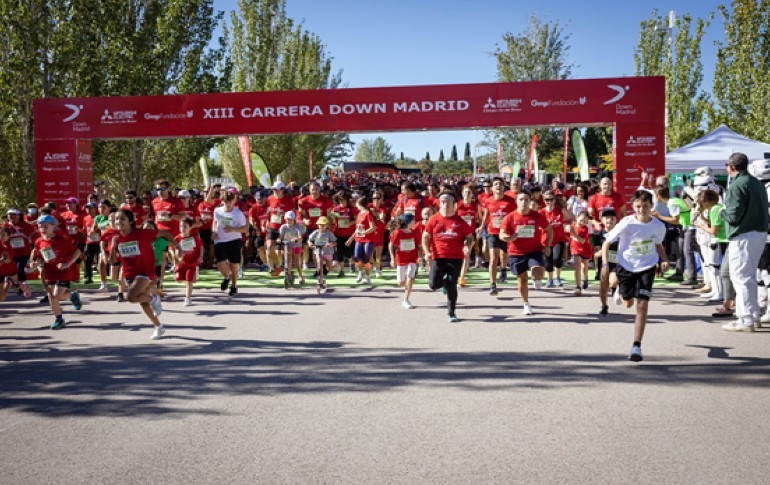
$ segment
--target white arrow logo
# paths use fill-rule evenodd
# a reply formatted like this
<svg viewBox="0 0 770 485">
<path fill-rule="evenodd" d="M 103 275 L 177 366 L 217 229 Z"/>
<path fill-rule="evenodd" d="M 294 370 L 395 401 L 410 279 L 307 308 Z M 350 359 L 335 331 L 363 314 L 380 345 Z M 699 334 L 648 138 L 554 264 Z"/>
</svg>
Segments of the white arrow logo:
<svg viewBox="0 0 770 485">
<path fill-rule="evenodd" d="M 604 102 L 605 105 L 614 103 L 614 102 L 618 101 L 624 97 L 626 93 L 630 88 L 629 86 L 625 86 L 625 88 L 621 86 L 612 84 L 614 85 L 608 85 L 608 87 L 616 92 L 616 96 L 611 99 Z"/>
<path fill-rule="evenodd" d="M 63 122 L 68 122 L 73 120 L 79 116 L 80 112 L 83 107 L 82 105 L 79 106 L 71 104 L 65 104 L 65 108 L 66 107 L 72 111 L 72 113 L 68 117 L 63 120 Z"/>
</svg>

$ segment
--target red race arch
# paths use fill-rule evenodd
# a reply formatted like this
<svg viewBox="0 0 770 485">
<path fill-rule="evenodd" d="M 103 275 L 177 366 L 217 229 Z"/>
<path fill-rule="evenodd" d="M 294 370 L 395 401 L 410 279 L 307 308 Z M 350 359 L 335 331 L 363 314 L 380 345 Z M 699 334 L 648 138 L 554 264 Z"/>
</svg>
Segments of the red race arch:
<svg viewBox="0 0 770 485">
<path fill-rule="evenodd" d="M 628 196 L 638 185 L 641 169 L 658 174 L 664 173 L 665 145 L 665 85 L 663 77 L 624 77 L 600 79 L 420 86 L 272 92 L 199 94 L 154 96 L 38 99 L 34 101 L 34 129 L 38 203 L 51 200 L 59 202 L 74 194 L 84 199 L 93 189 L 90 139 L 124 139 L 346 132 L 398 131 L 541 126 L 614 126 L 615 186 L 619 192 Z"/>
</svg>

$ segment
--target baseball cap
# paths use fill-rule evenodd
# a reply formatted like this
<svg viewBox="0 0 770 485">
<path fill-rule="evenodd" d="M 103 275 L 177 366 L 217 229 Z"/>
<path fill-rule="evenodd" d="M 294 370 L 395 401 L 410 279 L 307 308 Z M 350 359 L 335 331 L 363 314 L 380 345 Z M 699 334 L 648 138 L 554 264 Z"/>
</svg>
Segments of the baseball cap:
<svg viewBox="0 0 770 485">
<path fill-rule="evenodd" d="M 179 198 L 190 198 L 191 196 L 190 192 L 187 190 L 182 190 L 177 193 Z"/>
<path fill-rule="evenodd" d="M 66 203 L 71 203 L 78 204 L 80 203 L 78 198 L 74 197 L 69 197 L 71 198 L 66 199 Z"/>
<path fill-rule="evenodd" d="M 11 214 L 20 215 L 21 213 L 18 209 L 14 208 L 12 208 L 8 210 L 7 213 L 9 215 Z"/>
<path fill-rule="evenodd" d="M 317 224 L 320 225 L 328 225 L 329 223 L 328 218 L 324 216 L 322 216 L 317 220 Z"/>
<path fill-rule="evenodd" d="M 294 211 L 287 211 L 284 216 L 284 219 L 296 219 L 296 215 Z"/>
<path fill-rule="evenodd" d="M 89 208 L 97 208 L 97 204 L 93 203 L 94 202 L 90 202 L 84 205 L 86 206 L 84 207 Z"/>
<path fill-rule="evenodd" d="M 410 213 L 405 213 L 400 216 L 400 221 L 405 225 L 407 225 L 411 223 L 414 219 L 414 214 Z"/>
<path fill-rule="evenodd" d="M 283 181 L 277 181 L 273 184 L 272 188 L 273 190 L 277 190 L 284 189 L 285 187 L 285 185 Z"/>
<path fill-rule="evenodd" d="M 56 225 L 57 221 L 56 220 L 53 216 L 49 215 L 44 215 L 40 217 L 39 217 L 36 222 L 38 225 L 47 224 Z"/>
</svg>

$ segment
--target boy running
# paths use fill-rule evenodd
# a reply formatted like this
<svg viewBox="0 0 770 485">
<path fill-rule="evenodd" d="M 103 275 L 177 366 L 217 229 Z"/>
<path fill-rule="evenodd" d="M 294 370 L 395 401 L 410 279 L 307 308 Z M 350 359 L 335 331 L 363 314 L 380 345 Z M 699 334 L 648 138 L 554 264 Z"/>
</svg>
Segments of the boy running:
<svg viewBox="0 0 770 485">
<path fill-rule="evenodd" d="M 415 220 L 412 214 L 407 213 L 400 216 L 399 221 L 400 227 L 391 233 L 389 247 L 391 266 L 395 266 L 397 270 L 397 286 L 405 288 L 404 299 L 401 305 L 406 309 L 411 309 L 415 307 L 410 303 L 410 298 L 416 274 L 418 257 L 419 257 L 418 235 L 414 230 Z"/>
<path fill-rule="evenodd" d="M 606 234 L 613 229 L 617 224 L 617 217 L 614 209 L 606 209 L 599 215 L 604 229 L 593 235 L 593 245 L 599 248 L 593 256 L 599 259 L 600 275 L 600 289 L 599 294 L 601 305 L 600 316 L 608 315 L 608 296 L 611 290 L 613 291 L 616 304 L 621 304 L 620 294 L 617 290 L 617 254 L 618 242 L 616 241 L 610 244 L 607 262 L 602 257 L 602 252 L 601 248 L 605 239 Z"/>
</svg>

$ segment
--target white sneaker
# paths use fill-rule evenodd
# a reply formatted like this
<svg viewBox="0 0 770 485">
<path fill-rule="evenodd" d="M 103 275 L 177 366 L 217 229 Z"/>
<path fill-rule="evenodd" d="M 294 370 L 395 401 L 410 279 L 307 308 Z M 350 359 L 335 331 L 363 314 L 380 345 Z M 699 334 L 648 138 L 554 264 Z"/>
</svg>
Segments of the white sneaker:
<svg viewBox="0 0 770 485">
<path fill-rule="evenodd" d="M 359 271 L 356 281 L 356 283 L 360 283 L 363 281 L 364 277 L 364 273 L 361 271 Z"/>
<path fill-rule="evenodd" d="M 192 302 L 191 298 L 187 297 L 184 300 L 184 306 L 192 306 Z"/>
<path fill-rule="evenodd" d="M 377 278 L 382 278 L 382 274 L 381 270 L 376 270 L 375 274 Z"/>
<path fill-rule="evenodd" d="M 364 276 L 364 280 L 363 280 L 365 285 L 370 285 L 371 283 L 370 277 L 368 276 Z"/>
<path fill-rule="evenodd" d="M 634 362 L 639 362 L 643 360 L 642 352 L 640 347 L 636 345 L 633 345 L 629 355 L 628 360 Z"/>
<path fill-rule="evenodd" d="M 163 325 L 159 325 L 161 326 L 155 327 L 154 333 L 152 335 L 151 339 L 154 340 L 159 340 L 165 332 L 165 329 Z"/>
<path fill-rule="evenodd" d="M 108 292 L 109 290 L 109 289 L 106 283 L 102 283 L 99 288 L 98 291 L 101 292 Z"/>
<path fill-rule="evenodd" d="M 527 316 L 529 315 L 533 315 L 533 311 L 531 305 L 528 303 L 524 303 L 523 306 L 523 315 Z"/>
<path fill-rule="evenodd" d="M 613 293 L 613 300 L 616 305 L 621 305 L 622 303 L 622 299 L 618 288 L 615 288 L 615 289 Z"/>
<path fill-rule="evenodd" d="M 410 302 L 409 300 L 403 300 L 402 303 L 403 308 L 408 309 L 413 309 L 414 307 Z"/>
<path fill-rule="evenodd" d="M 542 287 L 542 281 L 540 280 L 534 280 L 534 285 L 535 289 L 540 290 Z"/>
<path fill-rule="evenodd" d="M 244 271 L 242 267 L 240 267 L 238 271 L 238 277 L 239 279 L 243 279 L 244 277 Z"/>
<path fill-rule="evenodd" d="M 162 314 L 162 304 L 161 299 L 157 294 L 155 295 L 154 295 L 150 303 L 153 312 L 156 317 Z"/>
<path fill-rule="evenodd" d="M 763 314 L 760 319 L 759 322 L 762 323 L 770 323 L 770 312 L 766 312 L 768 313 Z"/>
<path fill-rule="evenodd" d="M 711 299 L 715 296 L 714 293 L 710 292 L 709 293 L 705 293 L 698 295 L 702 298 L 706 298 L 710 300 Z"/>
</svg>

